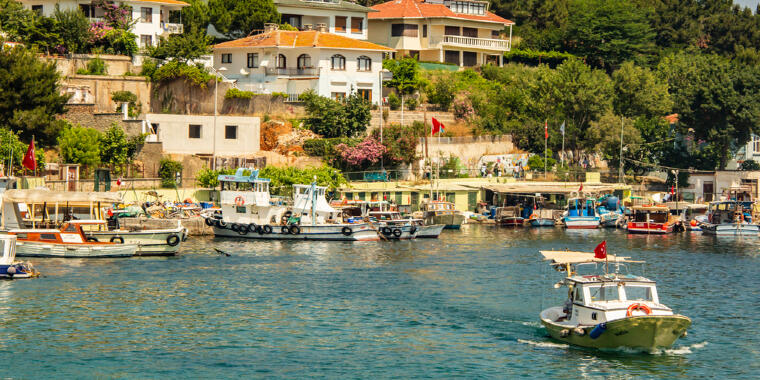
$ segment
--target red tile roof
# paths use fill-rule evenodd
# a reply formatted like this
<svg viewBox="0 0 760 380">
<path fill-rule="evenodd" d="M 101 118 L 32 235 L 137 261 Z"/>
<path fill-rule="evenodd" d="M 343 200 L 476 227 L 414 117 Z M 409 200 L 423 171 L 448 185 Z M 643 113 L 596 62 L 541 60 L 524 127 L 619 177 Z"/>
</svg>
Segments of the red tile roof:
<svg viewBox="0 0 760 380">
<path fill-rule="evenodd" d="M 512 25 L 515 23 L 487 11 L 485 15 L 474 15 L 470 14 L 456 13 L 442 4 L 435 4 L 423 2 L 422 0 L 392 0 L 387 2 L 373 6 L 372 9 L 379 11 L 367 14 L 369 19 L 389 19 L 412 18 L 449 18 L 470 20 L 503 24 L 506 25 Z"/>
<path fill-rule="evenodd" d="M 331 48 L 340 49 L 374 50 L 383 51 L 393 51 L 393 49 L 365 41 L 355 39 L 338 35 L 316 31 L 292 31 L 276 30 L 214 45 L 213 49 L 224 48 L 267 47 L 293 48 L 298 47 Z"/>
</svg>

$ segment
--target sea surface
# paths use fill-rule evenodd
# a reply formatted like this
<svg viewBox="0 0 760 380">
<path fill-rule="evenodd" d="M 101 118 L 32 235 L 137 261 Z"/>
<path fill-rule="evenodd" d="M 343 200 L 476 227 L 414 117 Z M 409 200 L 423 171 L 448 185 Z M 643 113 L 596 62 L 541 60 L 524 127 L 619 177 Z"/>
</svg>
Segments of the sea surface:
<svg viewBox="0 0 760 380">
<path fill-rule="evenodd" d="M 0 281 L 0 357 L 4 365 L 1 377 L 14 378 L 517 378 L 541 379 L 558 378 L 760 378 L 760 238 L 718 238 L 689 233 L 660 236 L 633 236 L 619 230 L 567 231 L 559 228 L 517 229 L 472 225 L 457 231 L 444 231 L 440 239 L 393 242 L 267 242 L 191 237 L 177 257 L 116 259 L 31 259 L 44 277 L 30 280 Z M 560 303 L 566 290 L 551 288 L 562 277 L 542 263 L 538 249 L 592 250 L 601 240 L 607 240 L 609 252 L 648 261 L 644 275 L 658 281 L 661 301 L 694 320 L 687 337 L 676 342 L 673 348 L 652 353 L 592 350 L 568 346 L 549 339 L 537 319 L 541 308 Z M 221 256 L 214 247 L 231 254 Z"/>
</svg>

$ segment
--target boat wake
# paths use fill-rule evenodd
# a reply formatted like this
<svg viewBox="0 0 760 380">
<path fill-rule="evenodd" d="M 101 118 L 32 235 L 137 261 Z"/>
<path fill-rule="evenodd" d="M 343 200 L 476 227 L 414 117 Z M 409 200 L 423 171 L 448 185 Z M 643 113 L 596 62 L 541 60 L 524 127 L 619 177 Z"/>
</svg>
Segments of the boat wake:
<svg viewBox="0 0 760 380">
<path fill-rule="evenodd" d="M 704 342 L 692 344 L 692 345 L 660 350 L 653 352 L 653 354 L 678 355 L 685 355 L 693 353 L 693 350 L 697 350 L 705 347 L 709 343 L 705 340 Z"/>
<path fill-rule="evenodd" d="M 555 343 L 547 342 L 539 342 L 530 340 L 518 339 L 517 338 L 517 342 L 534 346 L 542 348 L 569 348 L 568 344 Z"/>
</svg>

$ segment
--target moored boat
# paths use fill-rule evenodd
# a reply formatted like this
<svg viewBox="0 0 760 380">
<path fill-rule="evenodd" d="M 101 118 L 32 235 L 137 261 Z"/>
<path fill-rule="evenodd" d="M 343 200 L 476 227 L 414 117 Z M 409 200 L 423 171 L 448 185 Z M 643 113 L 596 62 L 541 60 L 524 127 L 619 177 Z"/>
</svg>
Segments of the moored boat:
<svg viewBox="0 0 760 380">
<path fill-rule="evenodd" d="M 430 201 L 421 203 L 421 211 L 416 212 L 415 215 L 420 214 L 415 218 L 423 219 L 426 225 L 432 225 L 443 224 L 445 229 L 460 229 L 463 223 L 465 218 L 463 213 L 457 210 L 452 202 L 442 201 Z"/>
<path fill-rule="evenodd" d="M 79 220 L 69 222 L 79 225 L 89 240 L 114 242 L 124 244 L 137 245 L 136 256 L 167 256 L 176 255 L 180 247 L 181 243 L 187 239 L 188 233 L 187 228 L 182 227 L 179 223 L 177 227 L 170 229 L 131 230 L 117 229 L 110 230 L 106 221 L 98 220 Z"/>
<path fill-rule="evenodd" d="M 0 234 L 0 278 L 8 278 L 12 279 L 17 278 L 27 278 L 38 277 L 39 274 L 30 262 L 15 261 L 16 251 L 16 236 L 11 234 Z"/>
<path fill-rule="evenodd" d="M 760 226 L 753 223 L 751 211 L 754 204 L 752 201 L 722 201 L 710 202 L 708 210 L 708 222 L 701 225 L 703 234 L 714 235 L 724 235 L 737 236 L 756 237 L 760 232 Z"/>
<path fill-rule="evenodd" d="M 670 214 L 669 207 L 662 205 L 645 205 L 641 206 L 634 206 L 631 208 L 632 214 L 631 219 L 627 224 L 628 233 L 641 234 L 665 234 L 674 232 L 674 228 L 677 222 L 677 218 Z"/>
<path fill-rule="evenodd" d="M 503 226 L 514 227 L 523 226 L 525 219 L 521 215 L 521 211 L 520 206 L 505 206 L 496 208 L 495 221 L 499 224 Z"/>
<path fill-rule="evenodd" d="M 403 219 L 398 211 L 370 211 L 367 216 L 369 222 L 373 224 L 377 229 L 379 234 L 386 239 L 398 240 L 415 239 L 419 230 L 418 222 L 416 224 L 414 219 Z"/>
<path fill-rule="evenodd" d="M 618 273 L 617 268 L 636 262 L 627 257 L 618 257 L 604 253 L 605 259 L 592 252 L 541 251 L 542 256 L 557 270 L 566 273 L 565 278 L 555 285 L 555 289 L 565 285 L 568 289 L 568 297 L 564 305 L 547 308 L 540 313 L 540 320 L 552 338 L 570 344 L 593 348 L 625 348 L 649 351 L 670 347 L 678 338 L 686 335 L 686 330 L 691 324 L 691 320 L 685 316 L 674 314 L 672 310 L 660 302 L 655 282 L 644 277 Z M 602 264 L 606 270 L 602 274 L 580 275 L 577 269 L 585 265 L 595 268 Z M 617 270 L 613 273 L 609 273 L 607 262 Z"/>
<path fill-rule="evenodd" d="M 600 225 L 600 219 L 595 210 L 595 200 L 592 198 L 585 199 L 581 197 L 573 197 L 568 200 L 567 208 L 562 220 L 566 228 L 571 229 L 597 229 Z"/>
<path fill-rule="evenodd" d="M 17 237 L 16 248 L 16 255 L 20 257 L 49 257 L 82 258 L 130 257 L 135 255 L 137 246 L 118 242 L 98 242 L 91 238 L 88 240 L 81 227 L 75 223 L 68 222 L 63 224 L 60 230 L 54 229 L 16 229 L 7 231 Z"/>
<path fill-rule="evenodd" d="M 531 226 L 536 227 L 552 227 L 555 225 L 555 221 L 553 217 L 554 213 L 553 210 L 547 209 L 538 209 L 533 211 L 528 220 Z"/>
<path fill-rule="evenodd" d="M 423 224 L 418 226 L 418 230 L 416 234 L 416 238 L 438 238 L 442 232 L 445 226 L 441 224 L 437 225 L 425 225 Z"/>
</svg>

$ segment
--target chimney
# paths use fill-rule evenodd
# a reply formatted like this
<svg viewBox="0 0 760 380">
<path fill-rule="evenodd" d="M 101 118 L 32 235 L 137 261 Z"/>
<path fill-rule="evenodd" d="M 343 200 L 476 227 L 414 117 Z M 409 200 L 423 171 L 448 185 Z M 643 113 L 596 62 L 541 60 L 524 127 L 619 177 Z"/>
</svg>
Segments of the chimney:
<svg viewBox="0 0 760 380">
<path fill-rule="evenodd" d="M 266 33 L 278 30 L 279 29 L 279 25 L 275 23 L 265 23 L 264 26 L 264 32 Z"/>
<path fill-rule="evenodd" d="M 320 23 L 318 24 L 317 25 L 317 30 L 322 33 L 326 33 L 328 32 L 327 28 L 327 24 L 325 23 Z"/>
</svg>

